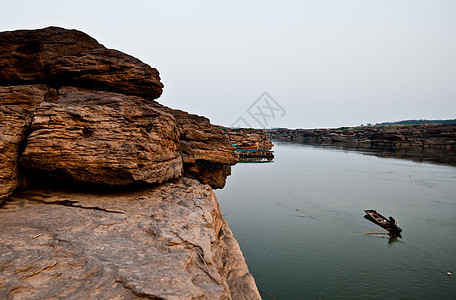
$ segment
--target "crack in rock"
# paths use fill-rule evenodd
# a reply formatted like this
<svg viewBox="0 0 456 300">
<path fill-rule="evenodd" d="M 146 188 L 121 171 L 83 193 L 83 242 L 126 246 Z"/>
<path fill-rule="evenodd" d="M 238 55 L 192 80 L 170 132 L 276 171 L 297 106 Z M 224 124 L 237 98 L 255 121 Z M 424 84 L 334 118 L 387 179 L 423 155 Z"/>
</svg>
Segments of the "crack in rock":
<svg viewBox="0 0 456 300">
<path fill-rule="evenodd" d="M 97 206 L 83 206 L 79 204 L 78 203 L 77 205 L 78 201 L 66 200 L 49 201 L 33 198 L 28 198 L 27 201 L 43 204 L 52 205 L 59 205 L 63 206 L 79 208 L 93 210 L 101 211 L 105 212 L 110 213 L 124 214 L 126 212 L 112 210 L 101 208 Z M 18 201 L 23 200 L 21 199 L 17 199 Z"/>
</svg>

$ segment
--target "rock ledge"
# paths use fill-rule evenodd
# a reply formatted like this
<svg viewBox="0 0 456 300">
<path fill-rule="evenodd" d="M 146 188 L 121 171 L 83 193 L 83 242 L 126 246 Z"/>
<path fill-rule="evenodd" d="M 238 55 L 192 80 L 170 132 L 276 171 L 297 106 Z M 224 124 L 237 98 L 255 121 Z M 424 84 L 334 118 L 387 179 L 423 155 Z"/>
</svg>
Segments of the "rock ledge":
<svg viewBox="0 0 456 300">
<path fill-rule="evenodd" d="M 241 251 L 228 226 L 222 216 L 215 196 L 210 187 L 189 178 L 175 183 L 168 183 L 159 187 L 113 194 L 108 192 L 92 193 L 53 189 L 31 189 L 17 194 L 1 209 L 0 244 L 0 295 L 5 298 L 43 299 L 58 296 L 63 298 L 132 299 L 141 298 L 164 299 L 260 299 L 253 277 L 248 271 Z"/>
</svg>

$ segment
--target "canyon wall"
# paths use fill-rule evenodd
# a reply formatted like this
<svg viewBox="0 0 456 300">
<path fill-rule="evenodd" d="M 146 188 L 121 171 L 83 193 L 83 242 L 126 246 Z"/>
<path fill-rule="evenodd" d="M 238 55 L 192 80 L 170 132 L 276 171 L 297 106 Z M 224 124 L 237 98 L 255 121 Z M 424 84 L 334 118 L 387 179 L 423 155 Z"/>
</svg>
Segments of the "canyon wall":
<svg viewBox="0 0 456 300">
<path fill-rule="evenodd" d="M 81 31 L 50 27 L 37 30 L 23 30 L 0 33 L 0 179 L 0 230 L 0 295 L 9 298 L 49 298 L 53 297 L 123 299 L 143 298 L 160 299 L 260 299 L 258 291 L 237 243 L 222 216 L 212 188 L 223 188 L 231 167 L 239 160 L 224 130 L 211 124 L 207 118 L 168 108 L 155 101 L 161 94 L 163 87 L 158 71 L 135 58 L 116 50 L 108 49 Z"/>
</svg>

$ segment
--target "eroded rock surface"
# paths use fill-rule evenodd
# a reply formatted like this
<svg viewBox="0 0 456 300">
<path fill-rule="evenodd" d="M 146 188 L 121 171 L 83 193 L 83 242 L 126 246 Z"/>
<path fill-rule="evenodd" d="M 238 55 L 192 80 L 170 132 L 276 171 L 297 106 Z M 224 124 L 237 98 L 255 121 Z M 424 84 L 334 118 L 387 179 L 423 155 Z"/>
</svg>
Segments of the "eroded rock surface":
<svg viewBox="0 0 456 300">
<path fill-rule="evenodd" d="M 182 160 L 178 147 L 179 139 L 174 116 L 150 106 L 143 98 L 107 92 L 93 91 L 70 87 L 59 88 L 55 103 L 45 102 L 35 109 L 26 148 L 20 160 L 22 165 L 28 169 L 43 171 L 50 175 L 80 181 L 113 185 L 124 185 L 136 182 L 160 183 L 182 176 L 183 170 Z"/>
<path fill-rule="evenodd" d="M 179 110 L 172 110 L 170 111 L 175 117 L 179 128 L 181 153 L 185 167 L 185 175 L 192 178 L 196 178 L 216 188 L 224 188 L 226 181 L 226 177 L 231 174 L 231 165 L 238 163 L 238 156 L 234 153 L 234 149 L 222 127 L 211 125 L 208 119 L 204 117 L 187 113 Z"/>
<path fill-rule="evenodd" d="M 254 280 L 247 268 L 239 247 L 221 214 L 214 194 L 210 187 L 189 179 L 184 179 L 179 182 L 165 184 L 155 188 L 111 193 L 100 190 L 95 193 L 42 189 L 33 189 L 17 194 L 0 209 L 1 218 L 0 235 L 0 294 L 2 298 L 40 299 L 56 297 L 75 299 L 133 299 L 140 298 L 163 299 L 260 299 Z"/>
<path fill-rule="evenodd" d="M 1 168 L 8 169 L 0 180 L 0 201 L 9 195 L 19 183 L 18 158 L 22 167 L 29 173 L 108 185 L 123 185 L 133 183 L 161 183 L 184 175 L 209 184 L 215 188 L 223 188 L 231 166 L 237 162 L 237 157 L 224 132 L 206 118 L 167 108 L 152 100 L 160 95 L 163 86 L 156 70 L 132 57 L 115 50 L 107 49 L 92 38 L 82 32 L 54 27 L 37 30 L 23 30 L 0 33 L 0 84 L 9 85 L 2 87 L 1 102 L 8 106 L 0 111 L 2 122 L 0 144 L 4 148 Z M 39 96 L 21 92 L 27 89 L 36 89 L 42 91 Z M 22 102 L 15 103 L 19 96 Z"/>
<path fill-rule="evenodd" d="M 15 87 L 0 87 L 0 182 L 0 203 L 12 193 L 20 183 L 20 175 L 18 161 L 20 155 L 25 145 L 30 125 L 32 120 L 32 112 L 39 104 L 45 100 L 45 97 L 49 90 L 45 85 L 26 85 Z"/>
<path fill-rule="evenodd" d="M 161 95 L 163 86 L 160 80 L 158 71 L 137 59 L 120 51 L 108 49 L 83 32 L 55 27 L 49 27 L 44 29 L 34 30 L 20 30 L 0 33 L 0 84 L 5 85 L 14 85 L 26 83 L 47 83 L 55 87 L 66 85 L 82 86 L 97 90 L 113 91 L 131 95 L 143 96 L 149 99 L 156 99 Z"/>
<path fill-rule="evenodd" d="M 0 298 L 34 299 L 53 298 L 88 299 L 260 299 L 257 289 L 237 243 L 222 216 L 211 187 L 221 188 L 238 158 L 225 133 L 206 118 L 167 108 L 154 101 L 163 91 L 157 70 L 126 54 L 106 48 L 82 32 L 52 27 L 39 30 L 0 32 Z M 62 186 L 73 189 L 63 191 Z"/>
</svg>

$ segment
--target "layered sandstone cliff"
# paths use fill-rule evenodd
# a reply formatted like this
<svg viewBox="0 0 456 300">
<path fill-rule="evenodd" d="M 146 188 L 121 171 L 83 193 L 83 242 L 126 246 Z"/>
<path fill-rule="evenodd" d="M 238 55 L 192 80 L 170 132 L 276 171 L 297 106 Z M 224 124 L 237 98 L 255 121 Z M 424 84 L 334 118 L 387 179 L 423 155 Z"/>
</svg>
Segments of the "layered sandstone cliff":
<svg viewBox="0 0 456 300">
<path fill-rule="evenodd" d="M 216 299 L 258 299 L 259 295 L 238 246 L 222 216 L 211 188 L 223 188 L 231 167 L 239 160 L 226 134 L 220 127 L 211 125 L 208 119 L 168 108 L 154 101 L 162 92 L 163 87 L 157 70 L 124 53 L 106 48 L 82 32 L 52 27 L 39 30 L 26 30 L 0 33 L 0 178 L 0 202 L 7 200 L 0 209 L 0 243 L 3 254 L 0 259 L 0 294 L 5 297 L 40 298 L 58 297 L 83 298 L 93 295 L 98 298 Z"/>
</svg>

